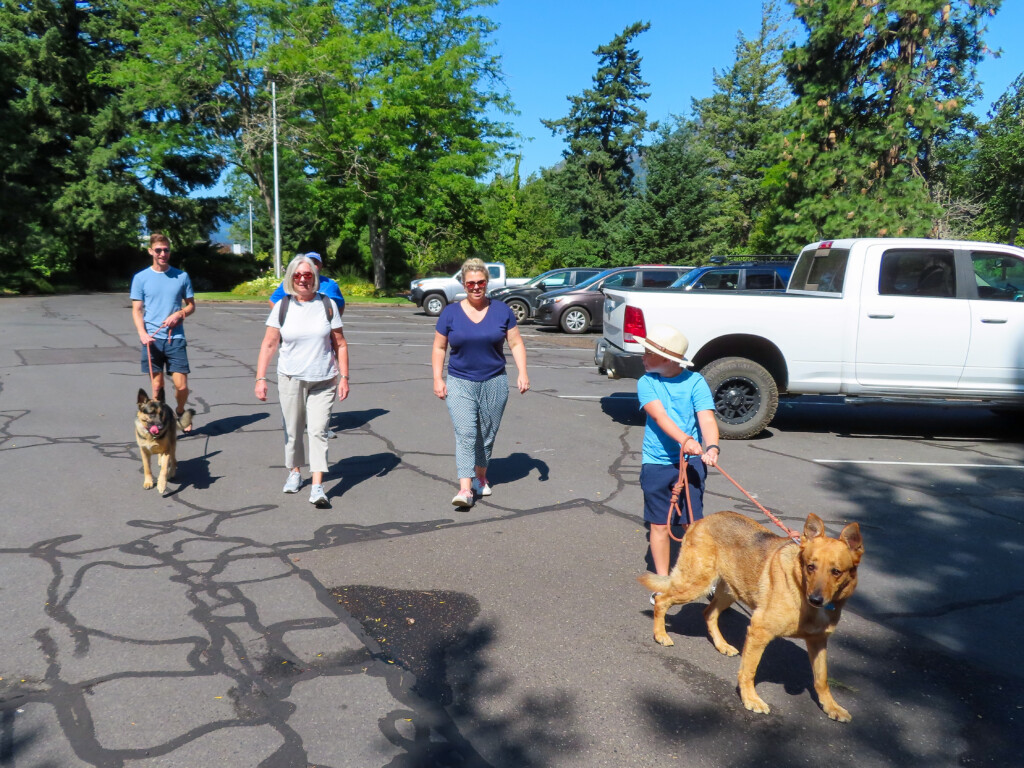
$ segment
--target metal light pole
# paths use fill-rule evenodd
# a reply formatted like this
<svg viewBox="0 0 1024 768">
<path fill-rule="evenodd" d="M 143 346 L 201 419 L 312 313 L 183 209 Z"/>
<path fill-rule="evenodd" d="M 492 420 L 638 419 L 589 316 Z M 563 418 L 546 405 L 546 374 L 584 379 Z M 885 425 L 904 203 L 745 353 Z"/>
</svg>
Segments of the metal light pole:
<svg viewBox="0 0 1024 768">
<path fill-rule="evenodd" d="M 278 167 L 277 134 L 276 91 L 276 82 L 272 81 L 271 85 L 272 91 L 272 119 L 273 141 L 273 159 L 275 238 L 274 244 L 275 252 L 275 278 L 281 279 L 281 245 L 280 222 Z"/>
<path fill-rule="evenodd" d="M 253 226 L 253 200 L 251 196 L 248 197 L 249 219 L 249 235 L 250 245 L 249 254 L 254 255 Z"/>
</svg>

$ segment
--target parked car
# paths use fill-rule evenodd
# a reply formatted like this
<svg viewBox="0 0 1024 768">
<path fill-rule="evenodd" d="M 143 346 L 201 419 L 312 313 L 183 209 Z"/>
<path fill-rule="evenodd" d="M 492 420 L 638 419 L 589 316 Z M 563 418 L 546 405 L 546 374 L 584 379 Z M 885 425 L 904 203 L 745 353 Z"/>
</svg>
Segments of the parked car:
<svg viewBox="0 0 1024 768">
<path fill-rule="evenodd" d="M 678 288 L 689 291 L 696 290 L 719 290 L 762 291 L 767 290 L 780 291 L 785 290 L 796 257 L 780 257 L 779 261 L 749 262 L 738 262 L 723 264 L 714 264 L 693 269 L 672 284 L 671 288 Z"/>
<path fill-rule="evenodd" d="M 410 291 L 407 298 L 418 306 L 422 307 L 428 316 L 438 316 L 447 304 L 466 297 L 466 292 L 461 282 L 461 271 L 456 271 L 452 276 L 425 278 L 413 280 L 410 285 Z M 489 275 L 489 289 L 520 285 L 527 282 L 527 278 L 508 278 L 504 263 L 495 262 L 486 264 Z"/>
<path fill-rule="evenodd" d="M 520 286 L 511 286 L 490 291 L 488 296 L 501 300 L 511 308 L 518 322 L 522 322 L 534 316 L 537 305 L 537 299 L 542 293 L 575 286 L 601 272 L 600 268 L 562 268 L 550 270 L 539 275 Z"/>
<path fill-rule="evenodd" d="M 559 327 L 567 333 L 579 334 L 602 325 L 603 288 L 626 288 L 641 287 L 666 289 L 692 267 L 684 266 L 653 265 L 636 265 L 608 269 L 573 287 L 543 293 L 538 297 L 534 320 L 539 325 Z"/>
</svg>

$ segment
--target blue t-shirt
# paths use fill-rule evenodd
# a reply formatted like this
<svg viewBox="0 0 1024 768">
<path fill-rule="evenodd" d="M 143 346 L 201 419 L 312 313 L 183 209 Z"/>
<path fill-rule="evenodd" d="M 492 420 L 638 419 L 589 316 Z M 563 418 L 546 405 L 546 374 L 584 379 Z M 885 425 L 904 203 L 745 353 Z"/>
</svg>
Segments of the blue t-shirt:
<svg viewBox="0 0 1024 768">
<path fill-rule="evenodd" d="M 180 310 L 185 299 L 194 298 L 193 288 L 188 273 L 170 266 L 166 272 L 159 272 L 150 267 L 136 273 L 133 277 L 130 292 L 130 300 L 143 302 L 145 329 L 152 336 L 156 336 L 159 330 L 160 338 L 166 338 L 167 328 L 160 330 L 160 326 L 169 315 Z M 184 339 L 184 323 L 178 323 L 171 330 L 170 339 Z"/>
<path fill-rule="evenodd" d="M 703 443 L 696 412 L 715 409 L 713 397 L 707 382 L 699 373 L 685 370 L 674 378 L 664 378 L 659 374 L 647 373 L 638 380 L 637 389 L 640 408 L 656 400 L 661 402 L 669 416 L 681 430 Z M 681 445 L 666 434 L 651 417 L 647 415 L 642 451 L 642 463 L 678 465 Z"/>
<path fill-rule="evenodd" d="M 319 284 L 318 292 L 323 293 L 334 300 L 338 308 L 339 312 L 344 308 L 345 300 L 336 281 L 328 277 L 321 276 Z M 282 299 L 286 293 L 284 289 L 284 283 L 282 282 L 270 297 L 270 301 L 276 303 Z"/>
<path fill-rule="evenodd" d="M 460 301 L 445 307 L 437 321 L 436 331 L 447 338 L 450 349 L 447 373 L 458 378 L 473 381 L 485 381 L 505 373 L 506 363 L 503 347 L 508 330 L 517 326 L 516 318 L 507 304 L 491 299 L 487 312 L 478 324 L 468 318 Z"/>
</svg>

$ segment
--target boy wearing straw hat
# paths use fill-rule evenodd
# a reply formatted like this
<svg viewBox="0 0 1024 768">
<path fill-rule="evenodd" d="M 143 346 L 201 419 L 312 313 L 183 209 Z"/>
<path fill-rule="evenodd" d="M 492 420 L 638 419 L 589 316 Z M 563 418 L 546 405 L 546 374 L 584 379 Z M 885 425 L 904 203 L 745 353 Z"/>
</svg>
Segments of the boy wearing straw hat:
<svg viewBox="0 0 1024 768">
<path fill-rule="evenodd" d="M 678 482 L 680 471 L 680 448 L 686 455 L 689 498 L 694 520 L 702 518 L 704 484 L 707 474 L 706 465 L 715 466 L 719 455 L 719 434 L 713 397 L 706 380 L 698 373 L 688 370 L 692 365 L 685 357 L 689 340 L 671 325 L 651 325 L 646 337 L 635 337 L 644 349 L 643 362 L 646 373 L 638 381 L 637 390 L 640 407 L 646 414 L 640 481 L 644 497 L 644 521 L 648 525 L 651 558 L 657 575 L 668 575 L 670 564 L 670 531 L 668 517 L 673 486 Z M 685 510 L 686 499 L 681 497 L 678 507 Z M 673 524 L 685 523 L 677 514 Z"/>
</svg>

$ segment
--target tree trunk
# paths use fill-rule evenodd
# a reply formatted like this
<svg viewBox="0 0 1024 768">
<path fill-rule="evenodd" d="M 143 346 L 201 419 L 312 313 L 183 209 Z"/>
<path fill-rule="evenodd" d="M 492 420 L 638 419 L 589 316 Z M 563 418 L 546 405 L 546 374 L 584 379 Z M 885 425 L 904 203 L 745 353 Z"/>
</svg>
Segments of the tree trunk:
<svg viewBox="0 0 1024 768">
<path fill-rule="evenodd" d="M 371 213 L 368 218 L 369 236 L 374 275 L 374 284 L 375 290 L 381 291 L 386 288 L 386 265 L 385 261 L 388 242 L 387 227 L 382 225 L 376 213 Z"/>
</svg>

